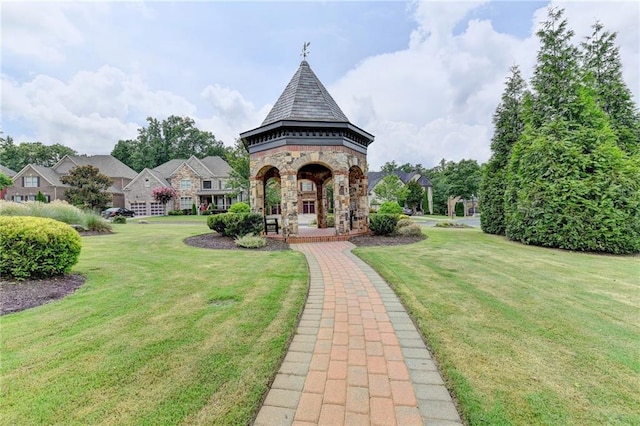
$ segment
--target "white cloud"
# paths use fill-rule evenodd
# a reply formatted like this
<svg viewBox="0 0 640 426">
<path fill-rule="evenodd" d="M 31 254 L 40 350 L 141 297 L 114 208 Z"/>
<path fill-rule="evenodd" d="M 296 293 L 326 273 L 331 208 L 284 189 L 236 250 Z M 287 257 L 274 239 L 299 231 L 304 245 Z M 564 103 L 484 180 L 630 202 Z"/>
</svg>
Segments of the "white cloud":
<svg viewBox="0 0 640 426">
<path fill-rule="evenodd" d="M 35 58 L 39 60 L 50 62 L 59 62 L 65 60 L 64 48 L 71 45 L 77 45 L 83 42 L 82 34 L 66 15 L 63 5 L 39 2 L 26 5 L 20 2 L 4 2 L 2 6 L 2 40 L 3 48 L 15 53 Z"/>
<path fill-rule="evenodd" d="M 366 59 L 328 89 L 352 122 L 377 136 L 375 142 L 368 148 L 369 169 L 376 170 L 387 161 L 433 166 L 442 158 L 456 161 L 469 157 L 483 163 L 490 157 L 490 142 L 493 132 L 491 119 L 503 91 L 509 67 L 517 64 L 527 79 L 531 78 L 539 45 L 535 30 L 547 16 L 547 7 L 541 7 L 531 19 L 531 35 L 524 40 L 495 31 L 490 21 L 474 19 L 469 21 L 461 33 L 454 35 L 454 29 L 461 20 L 480 3 L 421 2 L 417 4 L 414 15 L 418 26 L 412 35 L 405 50 Z M 639 94 L 638 39 L 638 4 L 628 3 L 618 5 L 625 10 L 605 4 L 586 7 L 584 2 L 563 3 L 570 28 L 575 30 L 577 43 L 590 32 L 596 15 L 610 31 L 620 31 L 619 42 L 624 63 L 625 79 L 637 98 Z"/>
</svg>

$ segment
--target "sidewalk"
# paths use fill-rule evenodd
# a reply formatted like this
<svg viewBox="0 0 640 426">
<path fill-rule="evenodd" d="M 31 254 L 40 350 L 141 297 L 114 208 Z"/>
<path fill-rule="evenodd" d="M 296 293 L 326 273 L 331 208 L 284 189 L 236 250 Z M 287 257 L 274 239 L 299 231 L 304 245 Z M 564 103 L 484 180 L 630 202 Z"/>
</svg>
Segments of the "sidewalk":
<svg viewBox="0 0 640 426">
<path fill-rule="evenodd" d="M 393 292 L 377 273 L 350 252 L 354 246 L 348 242 L 298 244 L 291 246 L 305 254 L 310 270 L 310 292 L 299 326 L 283 363 L 255 421 L 255 426 L 308 425 L 460 425 L 462 422 L 438 371 L 415 326 Z"/>
</svg>

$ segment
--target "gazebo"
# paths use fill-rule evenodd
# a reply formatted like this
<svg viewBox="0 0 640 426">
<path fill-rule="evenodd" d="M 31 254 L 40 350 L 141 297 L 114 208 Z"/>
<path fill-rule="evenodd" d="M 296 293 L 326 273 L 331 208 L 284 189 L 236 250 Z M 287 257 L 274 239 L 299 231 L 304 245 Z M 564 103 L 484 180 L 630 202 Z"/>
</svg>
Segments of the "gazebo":
<svg viewBox="0 0 640 426">
<path fill-rule="evenodd" d="M 250 155 L 250 203 L 252 211 L 267 216 L 270 212 L 267 208 L 267 182 L 273 178 L 280 183 L 280 205 L 276 212 L 279 216 L 283 238 L 300 236 L 298 216 L 302 211 L 301 198 L 305 196 L 305 213 L 312 211 L 317 215 L 317 225 L 319 229 L 328 228 L 327 215 L 332 207 L 335 221 L 335 235 L 344 236 L 368 232 L 367 167 L 367 147 L 374 141 L 374 136 L 351 123 L 312 70 L 305 58 L 267 116 L 259 127 L 239 134 Z"/>
</svg>

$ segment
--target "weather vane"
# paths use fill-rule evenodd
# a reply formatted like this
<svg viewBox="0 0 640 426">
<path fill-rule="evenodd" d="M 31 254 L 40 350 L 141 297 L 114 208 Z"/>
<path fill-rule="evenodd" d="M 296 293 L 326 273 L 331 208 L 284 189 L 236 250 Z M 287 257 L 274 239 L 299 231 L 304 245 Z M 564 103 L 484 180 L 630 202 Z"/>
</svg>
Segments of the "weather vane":
<svg viewBox="0 0 640 426">
<path fill-rule="evenodd" d="M 303 60 L 306 60 L 306 58 L 309 54 L 310 53 L 308 49 L 310 45 L 310 42 L 305 42 L 303 45 L 301 56 L 303 56 Z"/>
</svg>

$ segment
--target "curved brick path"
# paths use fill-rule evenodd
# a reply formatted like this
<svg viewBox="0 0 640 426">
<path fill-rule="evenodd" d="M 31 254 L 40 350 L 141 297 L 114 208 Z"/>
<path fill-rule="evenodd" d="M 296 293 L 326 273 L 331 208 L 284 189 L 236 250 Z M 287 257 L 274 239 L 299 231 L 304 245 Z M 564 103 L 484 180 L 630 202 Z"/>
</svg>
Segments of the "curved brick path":
<svg viewBox="0 0 640 426">
<path fill-rule="evenodd" d="M 354 245 L 348 242 L 329 242 L 291 245 L 306 255 L 310 270 L 310 292 L 299 326 L 282 365 L 255 421 L 255 426 L 308 425 L 460 425 L 462 422 L 430 354 L 410 318 L 394 293 L 376 272 L 350 252 Z"/>
</svg>

